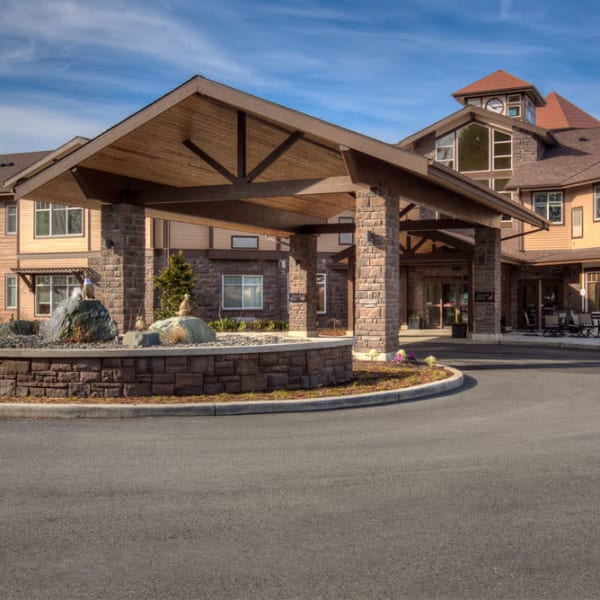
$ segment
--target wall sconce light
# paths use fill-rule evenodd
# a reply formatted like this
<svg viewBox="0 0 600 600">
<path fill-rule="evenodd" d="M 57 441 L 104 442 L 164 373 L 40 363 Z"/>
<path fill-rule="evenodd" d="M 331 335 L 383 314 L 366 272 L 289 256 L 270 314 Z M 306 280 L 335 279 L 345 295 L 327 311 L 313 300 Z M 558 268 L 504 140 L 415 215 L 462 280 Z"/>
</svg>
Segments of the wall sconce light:
<svg viewBox="0 0 600 600">
<path fill-rule="evenodd" d="M 366 235 L 366 242 L 371 244 L 374 243 L 374 234 L 371 230 L 367 230 Z"/>
</svg>

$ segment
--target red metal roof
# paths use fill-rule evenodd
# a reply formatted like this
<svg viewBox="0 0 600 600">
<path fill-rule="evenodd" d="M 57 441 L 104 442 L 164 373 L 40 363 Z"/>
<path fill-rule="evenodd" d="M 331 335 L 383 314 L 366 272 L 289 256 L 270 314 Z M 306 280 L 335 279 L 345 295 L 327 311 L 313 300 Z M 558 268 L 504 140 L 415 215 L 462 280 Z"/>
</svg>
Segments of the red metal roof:
<svg viewBox="0 0 600 600">
<path fill-rule="evenodd" d="M 537 125 L 547 129 L 556 130 L 560 129 L 587 128 L 600 127 L 600 121 L 587 113 L 556 93 L 552 91 L 546 98 L 546 106 L 537 108 L 536 113 L 536 119 Z"/>
<path fill-rule="evenodd" d="M 534 85 L 515 76 L 503 70 L 499 70 L 451 94 L 457 99 L 469 96 L 489 94 L 499 92 L 505 92 L 529 89 L 539 102 L 540 106 L 544 103 L 543 99 Z"/>
</svg>

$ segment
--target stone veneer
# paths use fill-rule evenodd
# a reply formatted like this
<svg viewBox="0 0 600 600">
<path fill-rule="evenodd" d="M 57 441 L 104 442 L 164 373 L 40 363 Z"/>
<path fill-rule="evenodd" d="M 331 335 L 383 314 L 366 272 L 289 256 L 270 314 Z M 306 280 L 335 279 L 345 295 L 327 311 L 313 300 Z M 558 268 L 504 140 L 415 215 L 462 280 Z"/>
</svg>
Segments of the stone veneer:
<svg viewBox="0 0 600 600">
<path fill-rule="evenodd" d="M 276 345 L 206 348 L 86 349 L 71 349 L 0 350 L 0 395 L 22 397 L 31 396 L 66 397 L 135 397 L 257 392 L 285 389 L 315 388 L 349 381 L 352 377 L 352 337 L 338 340 L 316 340 Z"/>
</svg>

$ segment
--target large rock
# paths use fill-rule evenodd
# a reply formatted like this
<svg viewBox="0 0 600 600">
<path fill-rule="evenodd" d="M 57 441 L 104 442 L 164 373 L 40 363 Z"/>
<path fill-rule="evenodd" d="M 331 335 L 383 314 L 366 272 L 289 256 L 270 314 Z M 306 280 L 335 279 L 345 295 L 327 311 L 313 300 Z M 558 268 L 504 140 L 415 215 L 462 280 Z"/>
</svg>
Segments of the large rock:
<svg viewBox="0 0 600 600">
<path fill-rule="evenodd" d="M 178 316 L 154 322 L 149 328 L 150 331 L 155 331 L 159 334 L 161 341 L 169 343 L 202 343 L 216 340 L 216 333 L 206 322 L 199 318 L 187 316 L 180 317 Z"/>
<path fill-rule="evenodd" d="M 118 334 L 117 324 L 111 319 L 107 310 L 99 300 L 84 300 L 80 294 L 76 294 L 60 303 L 54 311 L 50 319 L 42 323 L 40 327 L 40 335 L 44 341 L 50 342 L 67 340 L 85 342 L 114 340 Z"/>
</svg>

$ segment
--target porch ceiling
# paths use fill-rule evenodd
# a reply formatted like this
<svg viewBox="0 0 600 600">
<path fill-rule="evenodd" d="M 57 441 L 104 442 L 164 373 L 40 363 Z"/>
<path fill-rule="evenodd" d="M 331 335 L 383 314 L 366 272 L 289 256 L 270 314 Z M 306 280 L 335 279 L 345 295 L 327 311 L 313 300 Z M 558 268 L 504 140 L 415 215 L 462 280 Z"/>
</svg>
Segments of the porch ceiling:
<svg viewBox="0 0 600 600">
<path fill-rule="evenodd" d="M 131 202 L 144 206 L 147 215 L 286 236 L 306 226 L 325 224 L 327 219 L 355 206 L 354 192 L 362 187 L 385 187 L 404 198 L 476 224 L 496 226 L 502 212 L 539 227 L 547 225 L 542 218 L 459 176 L 439 171 L 423 157 L 196 76 L 178 88 L 32 176 L 18 174 L 5 183 L 15 190 L 15 197 L 96 208 L 106 203 Z"/>
</svg>

